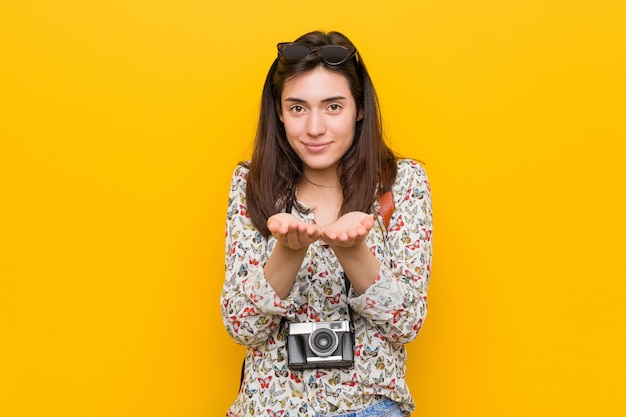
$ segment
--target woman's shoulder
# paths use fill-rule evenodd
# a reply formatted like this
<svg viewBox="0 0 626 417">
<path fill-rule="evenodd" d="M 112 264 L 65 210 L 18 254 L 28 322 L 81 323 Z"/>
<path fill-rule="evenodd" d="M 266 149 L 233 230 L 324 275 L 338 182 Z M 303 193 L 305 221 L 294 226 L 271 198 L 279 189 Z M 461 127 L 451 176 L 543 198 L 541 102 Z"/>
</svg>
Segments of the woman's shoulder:
<svg viewBox="0 0 626 417">
<path fill-rule="evenodd" d="M 425 179 L 427 179 L 426 171 L 425 170 L 424 165 L 421 161 L 414 159 L 407 158 L 397 159 L 397 177 L 396 182 L 401 181 L 404 179 L 414 177 L 416 176 Z"/>
<path fill-rule="evenodd" d="M 416 193 L 422 196 L 430 193 L 430 185 L 429 180 L 422 162 L 415 159 L 410 159 L 406 158 L 397 160 L 397 173 L 395 182 L 393 188 L 393 195 L 407 195 L 407 193 Z"/>
<path fill-rule="evenodd" d="M 241 161 L 235 166 L 233 174 L 233 177 L 237 176 L 241 177 L 242 176 L 247 177 L 249 170 L 249 165 L 250 161 Z"/>
<path fill-rule="evenodd" d="M 234 169 L 232 176 L 232 182 L 242 183 L 246 184 L 249 172 L 249 161 L 242 161 L 237 164 Z"/>
<path fill-rule="evenodd" d="M 247 184 L 249 169 L 248 163 L 244 161 L 237 164 L 234 169 L 231 179 L 231 188 L 230 186 L 231 193 L 236 192 L 245 194 Z"/>
</svg>

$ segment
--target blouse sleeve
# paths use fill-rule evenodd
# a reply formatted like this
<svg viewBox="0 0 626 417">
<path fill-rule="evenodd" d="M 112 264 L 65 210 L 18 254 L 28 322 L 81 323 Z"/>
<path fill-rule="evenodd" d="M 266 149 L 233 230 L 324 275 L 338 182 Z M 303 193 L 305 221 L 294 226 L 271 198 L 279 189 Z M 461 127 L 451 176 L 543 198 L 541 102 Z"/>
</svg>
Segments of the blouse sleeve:
<svg viewBox="0 0 626 417">
<path fill-rule="evenodd" d="M 364 293 L 351 299 L 350 303 L 353 309 L 376 326 L 382 336 L 393 342 L 406 344 L 416 338 L 427 312 L 427 292 L 430 276 L 432 252 L 432 208 L 429 182 L 423 167 L 415 161 L 406 160 L 399 164 L 398 177 L 393 188 L 394 200 L 396 206 L 387 231 L 384 243 L 373 249 L 381 261 L 381 267 L 376 281 Z"/>
<path fill-rule="evenodd" d="M 298 307 L 297 297 L 299 286 L 295 283 L 289 296 L 282 300 L 266 280 L 263 269 L 273 245 L 268 244 L 268 240 L 263 237 L 254 226 L 247 212 L 245 194 L 248 169 L 239 165 L 233 174 L 229 194 L 226 233 L 226 276 L 221 295 L 222 318 L 227 331 L 237 343 L 247 346 L 255 346 L 266 342 L 283 317 L 293 317 Z"/>
</svg>

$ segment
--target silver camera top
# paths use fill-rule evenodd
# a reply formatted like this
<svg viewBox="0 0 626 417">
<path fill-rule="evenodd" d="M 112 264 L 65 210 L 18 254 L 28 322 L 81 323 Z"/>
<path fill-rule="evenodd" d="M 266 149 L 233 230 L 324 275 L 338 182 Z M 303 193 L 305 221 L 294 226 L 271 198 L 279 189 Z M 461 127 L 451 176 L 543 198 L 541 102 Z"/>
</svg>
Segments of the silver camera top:
<svg viewBox="0 0 626 417">
<path fill-rule="evenodd" d="M 318 329 L 328 329 L 337 332 L 350 331 L 350 321 L 335 321 L 331 322 L 289 322 L 289 334 L 295 335 L 296 334 L 308 334 L 313 332 Z"/>
</svg>

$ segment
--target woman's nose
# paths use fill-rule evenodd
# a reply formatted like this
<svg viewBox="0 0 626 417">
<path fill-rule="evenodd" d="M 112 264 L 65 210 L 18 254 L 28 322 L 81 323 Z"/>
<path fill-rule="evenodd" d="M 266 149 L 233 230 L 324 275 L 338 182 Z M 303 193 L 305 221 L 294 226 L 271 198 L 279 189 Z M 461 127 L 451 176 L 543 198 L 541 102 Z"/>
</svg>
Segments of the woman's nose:
<svg viewBox="0 0 626 417">
<path fill-rule="evenodd" d="M 307 134 L 311 136 L 318 136 L 323 135 L 326 131 L 326 126 L 324 118 L 320 113 L 316 112 L 311 112 L 307 120 Z"/>
</svg>

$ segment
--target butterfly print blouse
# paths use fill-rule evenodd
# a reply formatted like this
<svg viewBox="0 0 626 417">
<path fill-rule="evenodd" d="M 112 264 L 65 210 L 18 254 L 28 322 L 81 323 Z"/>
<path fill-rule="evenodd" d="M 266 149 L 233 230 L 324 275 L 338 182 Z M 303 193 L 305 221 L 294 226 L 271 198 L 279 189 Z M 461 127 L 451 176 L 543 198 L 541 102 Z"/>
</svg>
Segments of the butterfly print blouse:
<svg viewBox="0 0 626 417">
<path fill-rule="evenodd" d="M 234 341 L 247 347 L 243 384 L 226 416 L 310 416 L 363 409 L 384 396 L 396 401 L 407 416 L 415 407 L 405 379 L 407 354 L 404 345 L 416 338 L 427 312 L 427 290 L 430 276 L 432 249 L 432 212 L 429 182 L 422 166 L 414 160 L 398 160 L 398 175 L 392 191 L 396 208 L 386 229 L 377 202 L 372 212 L 377 221 L 365 241 L 381 265 L 377 279 L 363 294 L 357 294 L 352 287 L 346 295 L 341 266 L 332 250 L 320 240 L 310 246 L 290 293 L 284 300 L 280 298 L 265 279 L 263 267 L 276 243 L 273 237 L 263 238 L 251 222 L 246 209 L 246 182 L 248 169 L 240 164 L 234 171 L 229 194 L 226 237 L 226 276 L 221 295 L 221 307 L 225 328 Z M 286 335 L 283 320 L 294 322 L 349 320 L 348 302 L 353 312 L 355 337 L 354 368 L 293 370 L 287 366 Z M 313 212 L 301 213 L 295 207 L 291 213 L 303 221 L 314 223 Z"/>
</svg>

